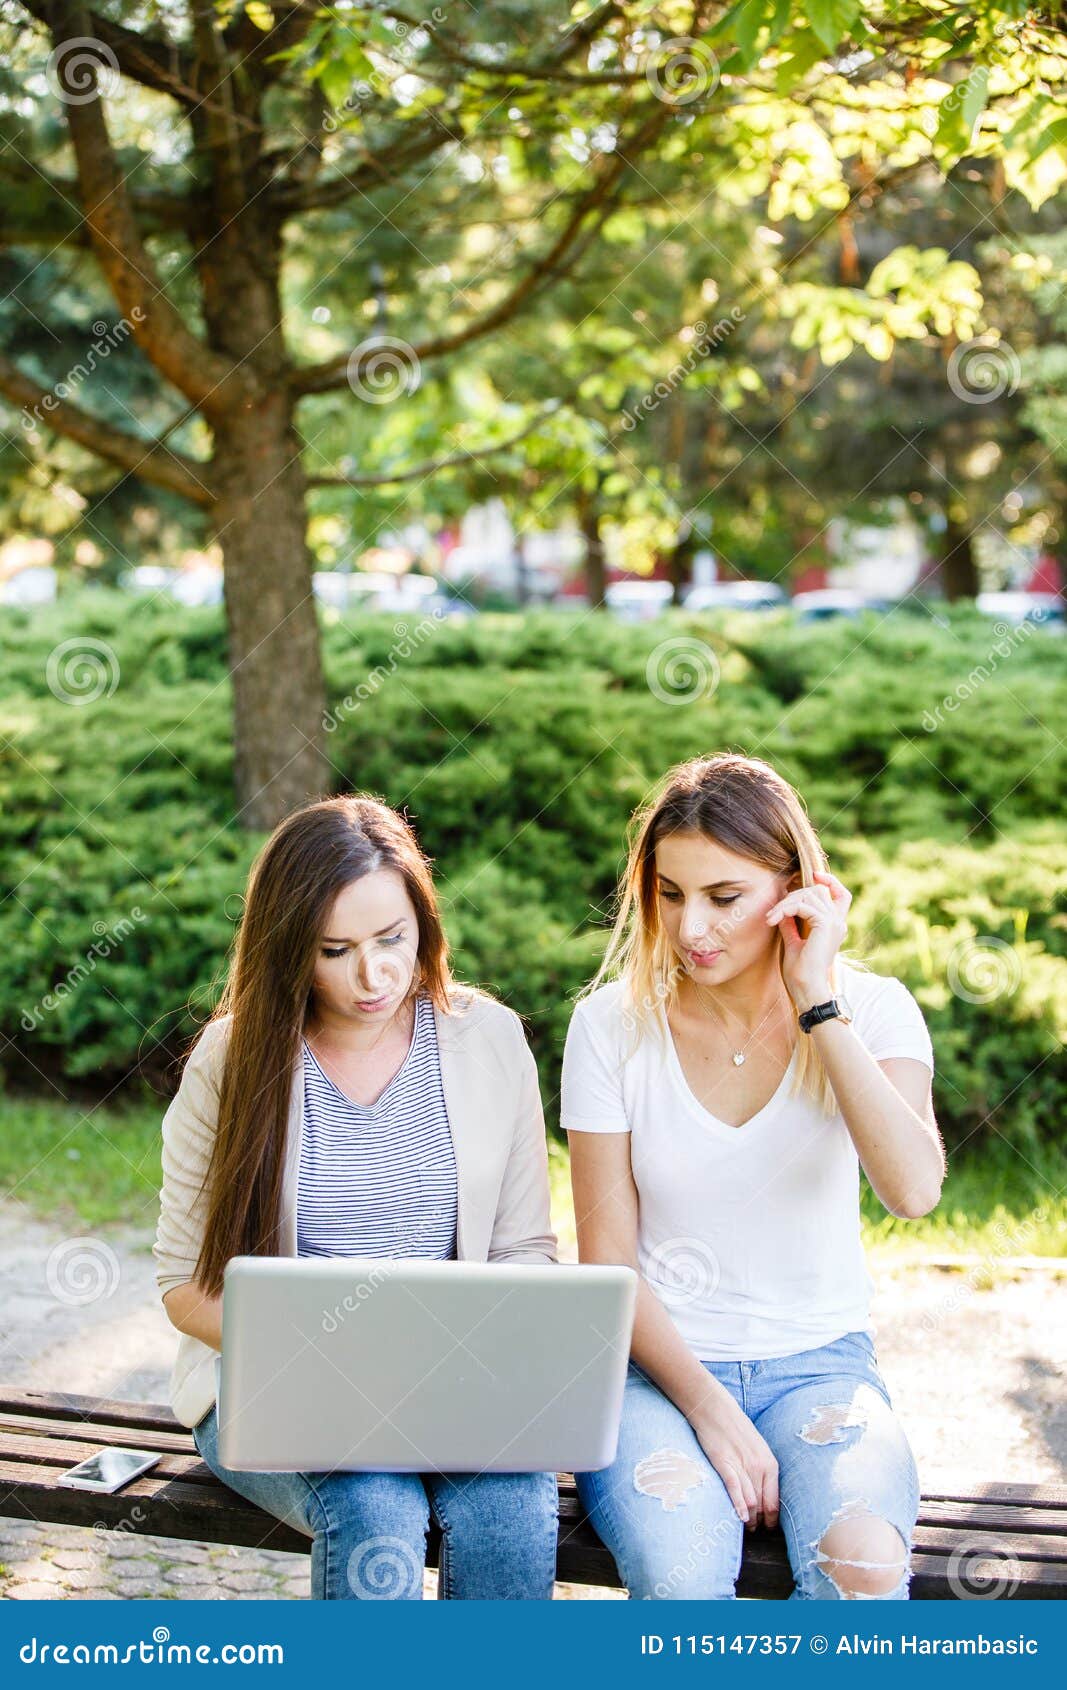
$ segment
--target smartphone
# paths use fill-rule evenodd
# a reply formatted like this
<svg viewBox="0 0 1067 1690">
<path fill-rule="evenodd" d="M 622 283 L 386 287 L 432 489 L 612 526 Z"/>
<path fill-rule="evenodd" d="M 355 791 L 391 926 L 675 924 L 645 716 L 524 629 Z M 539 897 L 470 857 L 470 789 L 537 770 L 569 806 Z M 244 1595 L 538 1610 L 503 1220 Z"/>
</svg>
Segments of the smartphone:
<svg viewBox="0 0 1067 1690">
<path fill-rule="evenodd" d="M 99 1492 L 114 1492 L 158 1463 L 162 1456 L 158 1453 L 120 1447 L 108 1447 L 100 1450 L 90 1457 L 58 1476 L 57 1484 Z"/>
</svg>

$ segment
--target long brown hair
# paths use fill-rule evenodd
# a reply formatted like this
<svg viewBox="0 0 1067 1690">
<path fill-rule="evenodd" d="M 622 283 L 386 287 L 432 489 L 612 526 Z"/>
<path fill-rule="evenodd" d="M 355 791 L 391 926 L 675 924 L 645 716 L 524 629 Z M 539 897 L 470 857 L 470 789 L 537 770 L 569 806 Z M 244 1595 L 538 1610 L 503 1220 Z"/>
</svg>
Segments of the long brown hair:
<svg viewBox="0 0 1067 1690">
<path fill-rule="evenodd" d="M 583 997 L 610 977 L 624 981 L 624 1019 L 635 1036 L 633 1050 L 646 1030 L 664 1038 L 668 1012 L 677 990 L 680 968 L 660 918 L 655 855 L 657 841 L 672 833 L 695 832 L 801 886 L 814 885 L 814 874 L 827 868 L 827 857 L 798 792 L 769 763 L 734 753 L 691 759 L 671 769 L 630 823 L 628 861 L 619 888 L 616 917 L 601 966 Z M 836 1111 L 835 1095 L 812 1040 L 798 1032 L 798 1060 L 793 1083 L 793 1093 L 812 1092 L 827 1114 Z M 843 951 L 837 953 L 855 967 L 866 968 L 861 960 Z M 776 954 L 780 971 L 784 941 L 776 931 Z M 840 980 L 836 959 L 832 971 L 832 985 L 839 990 Z"/>
<path fill-rule="evenodd" d="M 453 1008 L 454 983 L 430 868 L 407 821 L 381 800 L 367 795 L 344 795 L 308 804 L 285 819 L 274 831 L 253 864 L 227 982 L 211 1021 L 230 1020 L 219 1093 L 216 1135 L 205 1185 L 206 1221 L 195 1277 L 208 1297 L 221 1294 L 225 1264 L 236 1254 L 277 1254 L 290 1096 L 306 1020 L 317 955 L 334 898 L 349 883 L 381 868 L 400 873 L 418 917 L 417 959 L 410 992 L 422 991 L 445 1013 Z"/>
</svg>

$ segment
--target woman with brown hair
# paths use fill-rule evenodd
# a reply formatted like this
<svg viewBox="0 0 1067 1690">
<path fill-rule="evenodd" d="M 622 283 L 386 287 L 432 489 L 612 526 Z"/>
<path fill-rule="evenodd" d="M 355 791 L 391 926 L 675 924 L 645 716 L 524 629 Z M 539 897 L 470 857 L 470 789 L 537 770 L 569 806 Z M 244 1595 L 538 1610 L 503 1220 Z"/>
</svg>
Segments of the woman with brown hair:
<svg viewBox="0 0 1067 1690">
<path fill-rule="evenodd" d="M 922 1216 L 938 1202 L 945 1162 L 931 1102 L 932 1046 L 919 1005 L 900 980 L 876 974 L 841 952 L 851 895 L 832 871 L 797 792 L 763 760 L 722 754 L 674 768 L 637 819 L 616 925 L 601 970 L 571 1018 L 564 1059 L 561 1124 L 568 1130 L 581 1261 L 630 1264 L 641 1277 L 617 1455 L 609 1468 L 576 1476 L 579 1494 L 633 1598 L 733 1598 L 745 1526 L 782 1521 L 798 1598 L 906 1598 L 919 1491 L 913 1456 L 879 1371 L 870 1326 L 859 1212 L 859 1166 L 888 1211 L 899 1216 Z"/>
<path fill-rule="evenodd" d="M 216 1452 L 223 1273 L 233 1255 L 405 1256 L 502 1262 L 555 1263 L 557 1241 L 550 1222 L 546 1139 L 535 1064 L 517 1015 L 487 994 L 455 983 L 428 864 L 407 821 L 375 797 L 343 796 L 307 805 L 278 825 L 252 868 L 230 974 L 220 1005 L 193 1047 L 163 1124 L 163 1184 L 154 1256 L 166 1313 L 182 1335 L 171 1382 L 171 1405 L 207 1464 L 232 1488 L 311 1537 L 312 1596 L 319 1598 L 421 1598 L 429 1517 L 441 1527 L 439 1595 L 454 1598 L 551 1598 L 559 1516 L 555 1473 L 244 1472 L 221 1467 Z"/>
</svg>

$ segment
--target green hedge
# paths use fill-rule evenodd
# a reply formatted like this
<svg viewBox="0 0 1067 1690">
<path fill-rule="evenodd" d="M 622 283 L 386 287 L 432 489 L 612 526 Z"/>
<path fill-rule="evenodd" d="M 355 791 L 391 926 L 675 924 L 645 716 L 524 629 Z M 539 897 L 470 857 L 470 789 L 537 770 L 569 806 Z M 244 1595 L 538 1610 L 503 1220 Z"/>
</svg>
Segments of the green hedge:
<svg viewBox="0 0 1067 1690">
<path fill-rule="evenodd" d="M 631 811 L 672 761 L 725 748 L 768 757 L 802 792 L 840 873 L 856 894 L 849 944 L 912 987 L 928 1013 L 939 1059 L 937 1106 L 948 1140 L 978 1144 L 995 1131 L 1020 1148 L 1055 1139 L 1067 1083 L 1061 1050 L 1067 1021 L 1067 852 L 1057 810 L 1067 789 L 1067 750 L 1052 729 L 1065 719 L 1067 644 L 1045 630 L 1001 639 L 990 620 L 961 608 L 940 621 L 916 615 L 812 625 L 777 616 L 670 617 L 636 628 L 600 616 L 496 615 L 437 626 L 393 617 L 323 618 L 335 789 L 370 790 L 407 809 L 436 865 L 460 973 L 492 987 L 529 1018 L 552 1120 L 569 999 L 595 968 Z M 0 1018 L 9 1080 L 42 1085 L 55 1076 L 97 1090 L 120 1084 L 136 1067 L 157 1080 L 210 1004 L 221 982 L 247 868 L 260 841 L 232 827 L 230 706 L 221 615 L 94 592 L 42 612 L 3 611 L 0 623 L 0 852 L 7 895 L 0 907 Z M 99 641 L 112 692 L 83 707 L 56 698 L 48 686 L 49 661 L 66 640 Z M 708 682 L 696 698 L 669 697 L 672 656 L 681 655 L 674 683 Z"/>
</svg>

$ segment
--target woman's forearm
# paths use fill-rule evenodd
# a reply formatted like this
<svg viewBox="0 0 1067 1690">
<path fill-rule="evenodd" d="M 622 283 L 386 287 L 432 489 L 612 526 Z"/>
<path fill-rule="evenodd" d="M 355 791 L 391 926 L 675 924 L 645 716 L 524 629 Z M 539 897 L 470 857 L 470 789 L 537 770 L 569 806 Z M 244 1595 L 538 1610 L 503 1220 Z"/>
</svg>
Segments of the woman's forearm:
<svg viewBox="0 0 1067 1690">
<path fill-rule="evenodd" d="M 221 1353 L 222 1343 L 222 1296 L 208 1297 L 194 1280 L 172 1288 L 163 1298 L 164 1308 L 172 1324 L 180 1331 L 198 1339 Z"/>
<path fill-rule="evenodd" d="M 924 1214 L 937 1204 L 945 1171 L 944 1156 L 935 1124 L 916 1111 L 883 1071 L 851 1026 L 835 1017 L 814 1027 L 808 1036 L 814 1040 L 860 1160 L 875 1193 L 890 1212 L 911 1218 Z"/>
<path fill-rule="evenodd" d="M 632 1359 L 655 1383 L 696 1428 L 711 1422 L 725 1400 L 732 1402 L 728 1392 L 703 1366 L 680 1335 L 672 1319 L 643 1276 L 639 1276 L 631 1352 Z"/>
</svg>

